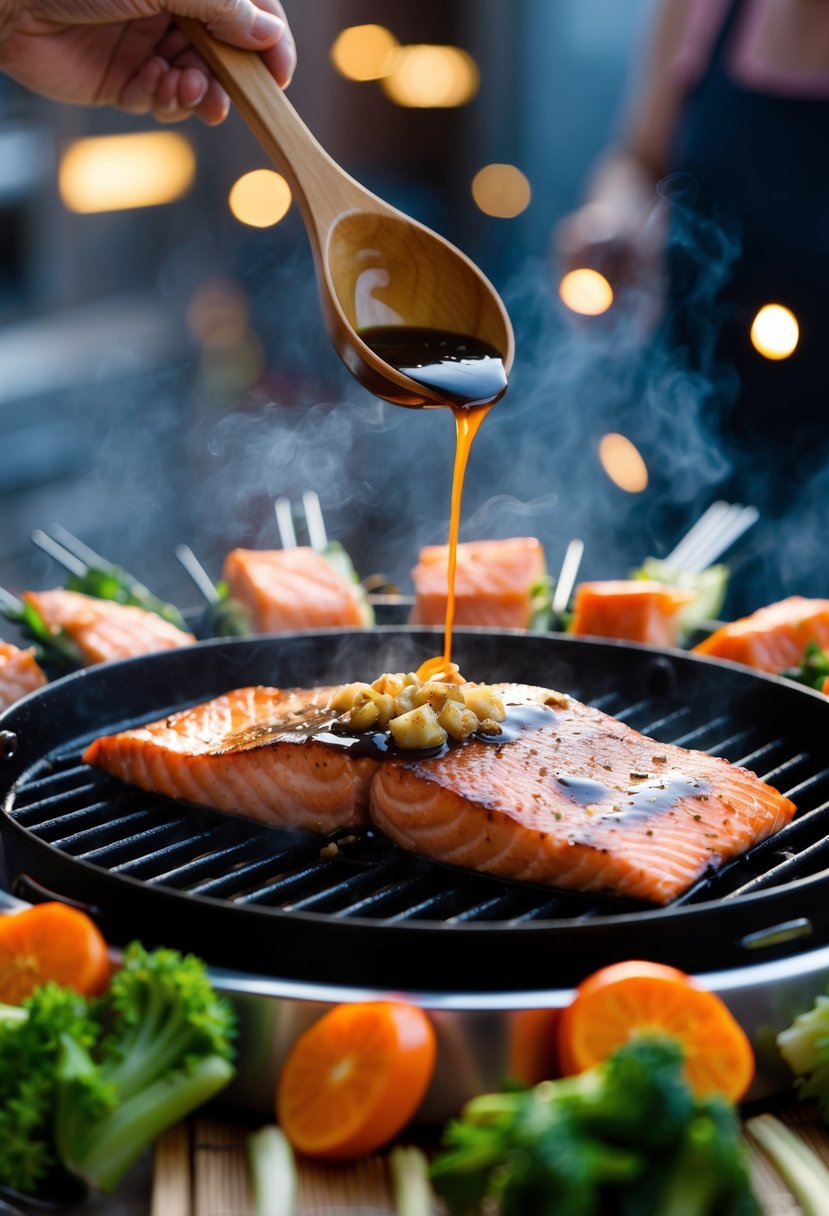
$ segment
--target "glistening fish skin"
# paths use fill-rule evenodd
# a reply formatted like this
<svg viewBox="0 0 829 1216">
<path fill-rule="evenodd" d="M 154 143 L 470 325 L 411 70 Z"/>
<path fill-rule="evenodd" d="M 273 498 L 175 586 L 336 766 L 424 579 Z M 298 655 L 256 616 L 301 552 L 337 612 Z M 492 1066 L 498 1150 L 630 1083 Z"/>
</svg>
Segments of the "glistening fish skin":
<svg viewBox="0 0 829 1216">
<path fill-rule="evenodd" d="M 824 649 L 829 647 L 829 600 L 793 596 L 757 610 L 749 616 L 722 626 L 694 648 L 696 653 L 728 660 L 771 673 L 781 673 L 802 663 L 809 643 L 813 642 Z"/>
<path fill-rule="evenodd" d="M 176 627 L 155 614 L 140 607 L 126 605 L 65 589 L 24 592 L 23 599 L 33 606 L 49 629 L 64 630 L 75 644 L 87 665 L 139 656 L 194 644 L 196 640 L 193 635 Z"/>
<path fill-rule="evenodd" d="M 515 880 L 628 897 L 657 904 L 667 903 L 705 874 L 787 824 L 795 812 L 794 804 L 753 774 L 722 759 L 654 741 L 601 712 L 543 688 L 508 684 L 495 686 L 508 707 L 534 706 L 533 726 L 519 727 L 500 743 L 473 738 L 432 758 L 399 754 L 381 759 L 353 752 L 307 729 L 324 721 L 333 688 L 307 690 L 241 689 L 163 721 L 97 740 L 85 753 L 86 761 L 143 788 L 273 824 L 328 833 L 338 827 L 374 825 L 407 850 L 446 863 Z"/>
</svg>

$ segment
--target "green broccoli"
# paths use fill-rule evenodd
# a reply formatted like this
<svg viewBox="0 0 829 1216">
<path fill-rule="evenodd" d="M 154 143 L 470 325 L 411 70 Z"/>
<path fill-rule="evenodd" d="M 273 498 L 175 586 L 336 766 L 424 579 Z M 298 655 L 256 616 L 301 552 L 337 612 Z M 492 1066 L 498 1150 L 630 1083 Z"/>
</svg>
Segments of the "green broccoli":
<svg viewBox="0 0 829 1216">
<path fill-rule="evenodd" d="M 783 1057 L 795 1076 L 799 1095 L 803 1099 L 817 1099 L 821 1105 L 824 1117 L 829 1119 L 829 996 L 818 995 L 812 1008 L 796 1017 L 792 1025 L 777 1035 L 776 1042 Z"/>
<path fill-rule="evenodd" d="M 149 952 L 136 943 L 129 946 L 105 996 L 92 1002 L 51 984 L 37 990 L 19 1011 L 0 1020 L 0 1182 L 32 1194 L 56 1162 L 94 1187 L 112 1191 L 125 1171 L 162 1132 L 220 1091 L 232 1078 L 233 1015 L 229 1005 L 214 993 L 201 961 L 164 948 Z"/>
<path fill-rule="evenodd" d="M 824 683 L 829 674 L 829 651 L 822 649 L 815 641 L 808 643 L 800 666 L 788 669 L 782 674 L 792 679 L 818 691 L 822 691 Z"/>
<path fill-rule="evenodd" d="M 432 1166 L 432 1181 L 454 1214 L 478 1211 L 488 1195 L 498 1198 L 503 1216 L 531 1212 L 544 1216 L 599 1216 L 607 1212 L 624 1216 L 754 1216 L 760 1211 L 751 1193 L 735 1111 L 726 1101 L 695 1099 L 683 1078 L 681 1048 L 672 1041 L 642 1038 L 622 1046 L 607 1062 L 578 1076 L 542 1084 L 529 1091 L 489 1095 L 473 1099 L 445 1134 L 445 1149 Z"/>
</svg>

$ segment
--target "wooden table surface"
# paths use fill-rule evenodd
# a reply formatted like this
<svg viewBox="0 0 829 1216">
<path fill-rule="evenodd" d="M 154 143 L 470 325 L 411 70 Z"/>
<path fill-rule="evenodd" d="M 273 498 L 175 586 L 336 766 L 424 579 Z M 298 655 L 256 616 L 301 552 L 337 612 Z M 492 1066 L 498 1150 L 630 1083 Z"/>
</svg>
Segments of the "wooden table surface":
<svg viewBox="0 0 829 1216">
<path fill-rule="evenodd" d="M 250 1127 L 198 1117 L 170 1131 L 156 1145 L 151 1216 L 254 1216 L 246 1172 L 244 1143 Z M 392 1216 L 395 1212 L 387 1156 L 377 1154 L 343 1166 L 298 1161 L 299 1193 L 297 1216 Z M 800 1210 L 790 1193 L 763 1156 L 751 1148 L 751 1169 L 755 1190 L 765 1216 L 797 1216 Z M 829 1129 L 821 1122 L 819 1109 L 812 1105 L 788 1104 L 773 1112 L 796 1131 L 829 1167 Z M 446 1211 L 440 1203 L 435 1202 L 435 1215 Z M 829 1215 L 829 1192 L 826 1209 Z"/>
</svg>

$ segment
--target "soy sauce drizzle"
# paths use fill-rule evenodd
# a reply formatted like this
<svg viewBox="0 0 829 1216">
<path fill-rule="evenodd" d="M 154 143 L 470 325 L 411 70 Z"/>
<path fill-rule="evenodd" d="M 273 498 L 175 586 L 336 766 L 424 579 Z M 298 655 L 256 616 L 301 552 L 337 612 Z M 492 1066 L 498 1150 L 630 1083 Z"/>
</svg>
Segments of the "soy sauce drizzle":
<svg viewBox="0 0 829 1216">
<path fill-rule="evenodd" d="M 414 750 L 398 747 L 389 733 L 384 731 L 370 732 L 349 731 L 329 709 L 311 709 L 295 715 L 292 719 L 263 723 L 226 739 L 220 748 L 211 749 L 210 755 L 218 755 L 252 750 L 278 742 L 300 745 L 312 739 L 341 750 L 354 757 L 367 756 L 377 758 L 393 756 L 398 759 L 422 760 L 441 756 L 466 745 L 450 739 L 440 747 Z M 475 731 L 470 739 L 491 746 L 500 746 L 516 739 L 525 731 L 538 729 L 551 722 L 552 708 L 537 704 L 507 706 L 507 716 L 498 735 L 489 735 Z"/>
<path fill-rule="evenodd" d="M 442 403 L 451 408 L 455 418 L 456 438 L 448 544 L 447 593 L 443 655 L 424 663 L 418 673 L 422 680 L 437 679 L 451 664 L 452 643 L 455 612 L 455 581 L 457 565 L 457 548 L 463 485 L 471 444 L 484 418 L 491 408 L 506 392 L 508 382 L 501 352 L 480 339 L 452 332 L 408 326 L 367 327 L 359 335 L 379 357 L 418 383 L 439 394 Z"/>
<path fill-rule="evenodd" d="M 680 772 L 668 772 L 652 777 L 648 776 L 631 783 L 627 788 L 614 789 L 592 779 L 571 775 L 560 775 L 555 779 L 567 796 L 580 805 L 600 810 L 603 818 L 617 822 L 626 822 L 673 809 L 680 800 L 692 798 L 704 801 L 711 795 L 711 784 Z"/>
</svg>

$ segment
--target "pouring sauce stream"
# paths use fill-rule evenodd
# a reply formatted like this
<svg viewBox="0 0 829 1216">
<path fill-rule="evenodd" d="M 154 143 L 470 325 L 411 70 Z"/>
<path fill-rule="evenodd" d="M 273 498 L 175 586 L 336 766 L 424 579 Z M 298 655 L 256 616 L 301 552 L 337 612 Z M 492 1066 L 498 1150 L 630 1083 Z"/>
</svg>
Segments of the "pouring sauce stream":
<svg viewBox="0 0 829 1216">
<path fill-rule="evenodd" d="M 378 356 L 413 380 L 439 392 L 445 405 L 451 408 L 455 419 L 456 439 L 448 545 L 448 581 L 443 654 L 422 664 L 417 674 L 424 681 L 452 677 L 451 655 L 455 610 L 455 581 L 457 565 L 457 549 L 463 485 L 471 445 L 485 416 L 506 391 L 507 377 L 501 353 L 483 340 L 445 331 L 405 326 L 382 326 L 360 330 L 360 337 Z"/>
</svg>

